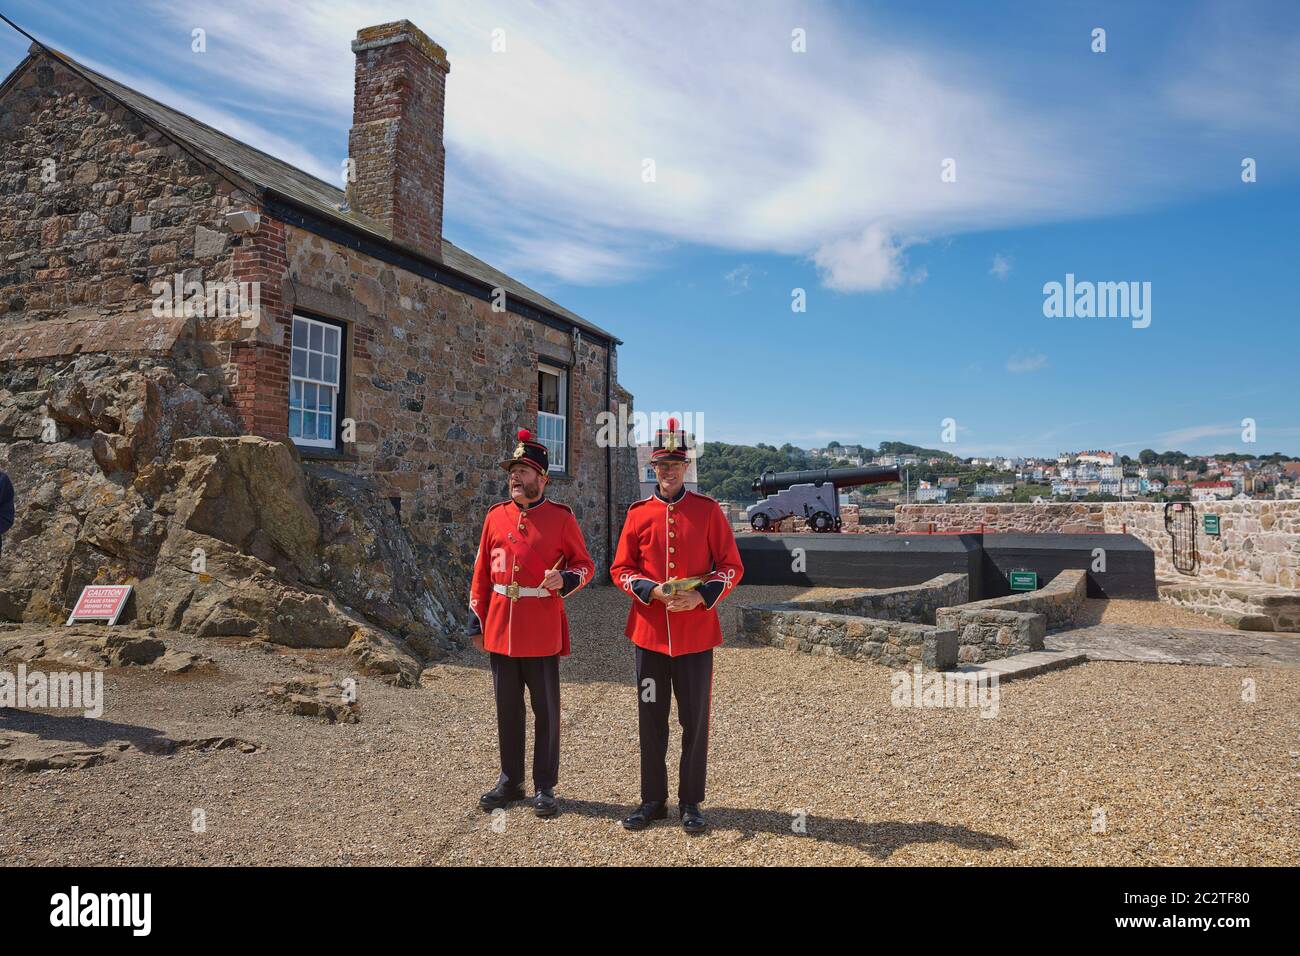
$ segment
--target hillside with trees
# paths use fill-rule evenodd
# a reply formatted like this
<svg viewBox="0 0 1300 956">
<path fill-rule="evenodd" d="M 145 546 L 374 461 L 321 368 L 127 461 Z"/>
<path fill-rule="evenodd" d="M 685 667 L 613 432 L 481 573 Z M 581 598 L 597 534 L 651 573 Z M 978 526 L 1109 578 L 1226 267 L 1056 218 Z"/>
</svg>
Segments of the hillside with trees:
<svg viewBox="0 0 1300 956">
<path fill-rule="evenodd" d="M 754 502 L 758 497 L 751 489 L 752 481 L 765 470 L 782 471 L 801 470 L 813 467 L 804 451 L 787 443 L 780 448 L 760 443 L 756 446 L 734 445 L 718 442 L 705 442 L 697 461 L 698 488 L 701 492 L 717 499 L 735 502 Z"/>
</svg>

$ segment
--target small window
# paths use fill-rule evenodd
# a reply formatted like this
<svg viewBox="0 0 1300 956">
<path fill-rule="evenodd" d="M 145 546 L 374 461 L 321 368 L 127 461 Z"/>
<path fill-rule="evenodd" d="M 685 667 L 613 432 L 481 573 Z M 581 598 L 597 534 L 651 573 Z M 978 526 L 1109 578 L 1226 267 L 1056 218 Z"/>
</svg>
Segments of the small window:
<svg viewBox="0 0 1300 956">
<path fill-rule="evenodd" d="M 561 368 L 544 365 L 538 365 L 538 441 L 547 448 L 550 464 L 549 471 L 562 473 L 566 471 L 567 431 L 567 372 Z"/>
<path fill-rule="evenodd" d="M 341 400 L 341 372 L 344 328 L 340 325 L 295 315 L 293 321 L 289 407 L 289 436 L 298 446 L 337 449 L 339 414 L 343 407 Z"/>
</svg>

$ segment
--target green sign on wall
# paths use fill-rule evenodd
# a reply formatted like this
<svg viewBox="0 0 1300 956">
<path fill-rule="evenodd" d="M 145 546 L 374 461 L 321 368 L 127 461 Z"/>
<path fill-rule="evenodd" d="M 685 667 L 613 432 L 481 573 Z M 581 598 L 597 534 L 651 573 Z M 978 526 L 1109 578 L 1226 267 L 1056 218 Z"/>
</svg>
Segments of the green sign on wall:
<svg viewBox="0 0 1300 956">
<path fill-rule="evenodd" d="M 1212 514 L 1203 514 L 1204 530 L 1207 535 L 1220 535 L 1220 516 Z"/>
<path fill-rule="evenodd" d="M 1038 589 L 1038 579 L 1037 572 L 1020 570 L 1022 571 L 1009 571 L 1009 577 L 1010 589 L 1013 591 L 1030 591 Z"/>
</svg>

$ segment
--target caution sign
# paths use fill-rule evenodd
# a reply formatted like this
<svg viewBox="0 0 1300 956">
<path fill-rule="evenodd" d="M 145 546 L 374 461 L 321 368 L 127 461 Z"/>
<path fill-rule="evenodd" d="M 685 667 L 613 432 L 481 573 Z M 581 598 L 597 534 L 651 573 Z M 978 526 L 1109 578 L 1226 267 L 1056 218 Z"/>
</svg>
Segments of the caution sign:
<svg viewBox="0 0 1300 956">
<path fill-rule="evenodd" d="M 106 620 L 109 625 L 115 625 L 124 610 L 132 590 L 132 585 L 89 585 L 84 588 L 66 624 L 70 625 L 79 620 Z"/>
</svg>

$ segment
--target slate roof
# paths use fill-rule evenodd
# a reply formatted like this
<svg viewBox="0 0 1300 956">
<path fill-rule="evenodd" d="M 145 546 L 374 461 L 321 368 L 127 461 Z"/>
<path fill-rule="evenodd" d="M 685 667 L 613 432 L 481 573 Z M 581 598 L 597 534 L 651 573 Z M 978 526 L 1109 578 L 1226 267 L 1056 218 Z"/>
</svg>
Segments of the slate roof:
<svg viewBox="0 0 1300 956">
<path fill-rule="evenodd" d="M 28 59 L 11 73 L 11 77 L 23 69 L 41 51 L 61 60 L 95 87 L 139 115 L 166 135 L 263 193 L 272 193 L 340 226 L 419 258 L 496 287 L 544 312 L 548 312 L 602 338 L 621 344 L 618 338 L 443 238 L 441 262 L 414 252 L 410 248 L 393 242 L 383 225 L 347 207 L 345 191 L 99 73 L 59 51 L 35 43 L 30 47 Z"/>
</svg>

